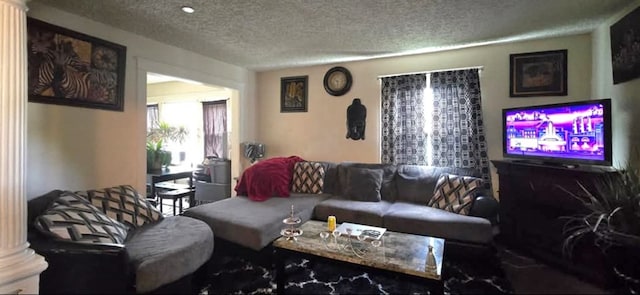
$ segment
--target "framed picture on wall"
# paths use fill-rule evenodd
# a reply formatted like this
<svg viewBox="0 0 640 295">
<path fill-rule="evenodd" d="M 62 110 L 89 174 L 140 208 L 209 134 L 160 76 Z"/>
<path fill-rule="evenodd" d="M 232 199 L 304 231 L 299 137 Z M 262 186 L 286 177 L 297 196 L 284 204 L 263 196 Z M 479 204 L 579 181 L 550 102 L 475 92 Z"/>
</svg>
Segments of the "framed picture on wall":
<svg viewBox="0 0 640 295">
<path fill-rule="evenodd" d="M 612 62 L 613 84 L 625 82 L 640 77 L 640 21 L 640 7 L 638 7 L 610 27 L 611 46 Z"/>
<path fill-rule="evenodd" d="M 29 102 L 45 103 L 119 111 L 124 111 L 124 83 L 126 56 L 126 47 L 28 17 L 27 22 L 28 70 L 28 92 Z"/>
<path fill-rule="evenodd" d="M 298 76 L 294 77 L 285 77 L 281 78 L 281 98 L 280 102 L 281 106 L 281 112 L 307 112 L 308 98 L 308 76 Z"/>
<path fill-rule="evenodd" d="M 567 50 L 555 50 L 549 51 L 515 54 L 510 54 L 510 97 L 552 96 L 567 96 Z"/>
</svg>

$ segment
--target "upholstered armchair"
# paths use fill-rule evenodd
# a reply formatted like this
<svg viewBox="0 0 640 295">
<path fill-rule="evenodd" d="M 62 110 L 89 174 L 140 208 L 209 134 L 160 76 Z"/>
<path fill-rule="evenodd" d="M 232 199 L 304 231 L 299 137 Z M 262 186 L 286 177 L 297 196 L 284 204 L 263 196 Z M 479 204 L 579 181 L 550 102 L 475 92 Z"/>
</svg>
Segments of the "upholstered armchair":
<svg viewBox="0 0 640 295">
<path fill-rule="evenodd" d="M 49 266 L 40 276 L 40 293 L 81 294 L 95 293 L 102 294 L 164 292 L 177 293 L 190 293 L 193 274 L 199 270 L 204 271 L 213 251 L 213 233 L 205 222 L 184 216 L 163 217 L 139 194 L 130 186 L 124 185 L 105 189 L 76 192 L 56 190 L 30 200 L 28 204 L 28 240 L 34 250 L 45 258 Z M 142 218 L 145 213 L 126 211 L 135 206 L 132 202 L 136 202 L 148 212 L 153 212 L 155 218 Z M 100 208 L 100 204 L 108 204 L 116 207 Z"/>
</svg>

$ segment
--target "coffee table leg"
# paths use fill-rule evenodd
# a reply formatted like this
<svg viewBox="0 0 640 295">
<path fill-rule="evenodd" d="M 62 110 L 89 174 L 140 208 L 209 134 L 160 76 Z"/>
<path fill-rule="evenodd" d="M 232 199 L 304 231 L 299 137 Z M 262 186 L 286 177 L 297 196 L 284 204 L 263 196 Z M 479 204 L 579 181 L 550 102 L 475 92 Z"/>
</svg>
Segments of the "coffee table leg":
<svg viewBox="0 0 640 295">
<path fill-rule="evenodd" d="M 281 250 L 276 249 L 275 252 L 275 260 L 276 276 L 277 294 L 284 294 L 285 275 L 284 254 Z"/>
</svg>

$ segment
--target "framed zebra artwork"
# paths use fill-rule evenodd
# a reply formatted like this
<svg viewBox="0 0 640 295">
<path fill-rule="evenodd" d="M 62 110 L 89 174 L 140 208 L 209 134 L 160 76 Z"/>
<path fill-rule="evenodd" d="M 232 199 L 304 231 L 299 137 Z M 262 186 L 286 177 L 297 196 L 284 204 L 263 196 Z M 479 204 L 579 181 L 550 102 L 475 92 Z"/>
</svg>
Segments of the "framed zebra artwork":
<svg viewBox="0 0 640 295">
<path fill-rule="evenodd" d="M 45 103 L 119 111 L 124 111 L 124 85 L 126 54 L 126 47 L 121 45 L 73 31 L 28 17 L 27 22 L 28 76 L 28 90 L 29 102 Z"/>
</svg>

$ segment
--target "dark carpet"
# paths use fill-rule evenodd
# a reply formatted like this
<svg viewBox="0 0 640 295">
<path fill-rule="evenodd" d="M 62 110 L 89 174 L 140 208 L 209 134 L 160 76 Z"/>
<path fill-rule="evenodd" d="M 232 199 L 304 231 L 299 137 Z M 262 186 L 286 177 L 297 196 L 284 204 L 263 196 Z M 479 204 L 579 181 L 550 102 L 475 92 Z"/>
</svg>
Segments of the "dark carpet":
<svg viewBox="0 0 640 295">
<path fill-rule="evenodd" d="M 422 283 L 418 280 L 388 273 L 368 270 L 355 266 L 323 260 L 311 261 L 302 257 L 294 256 L 286 261 L 287 282 L 284 293 L 293 294 L 430 294 L 427 284 Z M 200 290 L 200 294 L 276 294 L 276 287 L 273 270 L 269 267 L 265 267 L 239 257 L 235 257 L 226 255 L 212 262 L 209 274 L 206 280 L 207 284 Z M 445 259 L 444 268 L 445 294 L 513 294 L 513 288 L 506 278 L 498 259 L 494 257 L 489 259 Z"/>
</svg>

